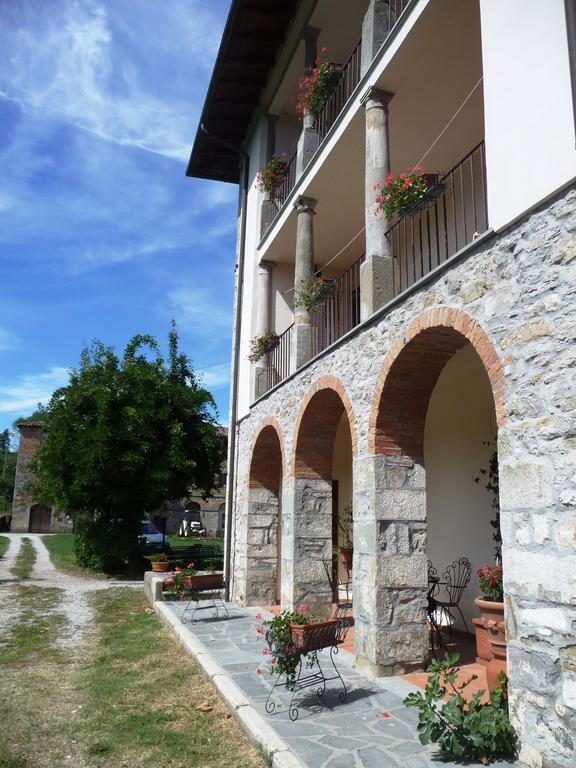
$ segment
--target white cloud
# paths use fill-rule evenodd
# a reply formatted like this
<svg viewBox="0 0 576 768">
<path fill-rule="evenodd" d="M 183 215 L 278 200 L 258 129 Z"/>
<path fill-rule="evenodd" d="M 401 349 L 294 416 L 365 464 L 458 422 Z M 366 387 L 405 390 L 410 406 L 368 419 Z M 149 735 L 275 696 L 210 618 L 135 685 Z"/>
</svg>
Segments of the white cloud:
<svg viewBox="0 0 576 768">
<path fill-rule="evenodd" d="M 8 351 L 17 348 L 19 341 L 18 337 L 14 334 L 4 329 L 0 328 L 0 352 L 4 351 Z"/>
<path fill-rule="evenodd" d="M 0 24 L 0 48 L 6 52 L 0 98 L 19 104 L 26 111 L 69 123 L 109 141 L 125 146 L 133 146 L 184 162 L 189 154 L 194 120 L 191 115 L 193 102 L 202 98 L 191 88 L 185 95 L 182 88 L 171 88 L 171 83 L 154 84 L 151 69 L 143 73 L 131 58 L 130 41 L 123 39 L 135 33 L 119 14 L 123 10 L 112 5 L 109 11 L 99 3 L 63 0 L 43 6 L 33 2 L 23 3 L 18 15 L 14 13 L 14 24 Z M 155 45 L 182 47 L 186 42 L 190 67 L 188 82 L 194 83 L 193 71 L 200 66 L 211 64 L 219 31 L 214 15 L 190 1 L 186 3 L 169 3 L 164 11 L 150 3 L 142 3 L 137 24 L 158 25 L 162 28 L 154 30 Z"/>
<path fill-rule="evenodd" d="M 219 388 L 229 386 L 230 382 L 230 362 L 217 364 L 204 369 L 200 369 L 196 371 L 200 379 L 202 386 L 210 390 Z"/>
<path fill-rule="evenodd" d="M 202 335 L 207 342 L 222 339 L 231 334 L 232 316 L 232 306 L 228 295 L 222 296 L 218 294 L 215 287 L 203 288 L 183 284 L 168 293 L 168 310 L 179 326 L 197 336 Z"/>
<path fill-rule="evenodd" d="M 69 370 L 58 366 L 54 366 L 48 370 L 42 373 L 22 375 L 10 382 L 4 383 L 0 381 L 0 414 L 12 414 L 24 416 L 34 411 L 38 403 L 46 404 L 54 391 L 58 388 L 67 384 L 69 379 Z"/>
</svg>

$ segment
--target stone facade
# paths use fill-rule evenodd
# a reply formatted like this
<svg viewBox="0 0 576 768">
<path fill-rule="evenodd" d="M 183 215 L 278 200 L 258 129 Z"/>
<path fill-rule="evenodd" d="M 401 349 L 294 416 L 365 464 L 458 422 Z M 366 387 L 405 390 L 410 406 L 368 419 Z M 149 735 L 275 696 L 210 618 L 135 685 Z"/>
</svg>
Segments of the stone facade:
<svg viewBox="0 0 576 768">
<path fill-rule="evenodd" d="M 23 423 L 18 425 L 20 440 L 17 461 L 13 502 L 12 509 L 11 532 L 28 532 L 30 527 L 31 509 L 37 504 L 31 492 L 30 486 L 33 476 L 29 469 L 29 464 L 40 445 L 44 431 L 44 423 Z M 62 512 L 51 510 L 49 525 L 49 532 L 71 532 L 73 527 L 72 520 Z"/>
<path fill-rule="evenodd" d="M 428 398 L 443 364 L 465 343 L 474 346 L 490 378 L 498 424 L 501 520 L 512 719 L 522 739 L 521 759 L 533 766 L 575 766 L 576 715 L 576 190 L 571 189 L 505 232 L 483 240 L 399 298 L 327 352 L 319 356 L 254 405 L 249 416 L 240 422 L 232 550 L 233 597 L 240 603 L 254 603 L 266 594 L 257 587 L 274 553 L 259 531 L 263 512 L 270 524 L 281 504 L 281 594 L 286 607 L 301 599 L 328 600 L 320 561 L 329 556 L 329 479 L 322 456 L 334 436 L 330 418 L 347 414 L 353 439 L 354 525 L 354 602 L 357 662 L 379 674 L 393 674 L 422 665 L 426 655 L 426 481 L 421 439 Z M 254 476 L 254 448 L 263 427 L 276 428 L 282 456 L 281 482 L 268 501 L 249 479 Z M 402 385 L 411 379 L 419 383 L 416 391 Z"/>
</svg>

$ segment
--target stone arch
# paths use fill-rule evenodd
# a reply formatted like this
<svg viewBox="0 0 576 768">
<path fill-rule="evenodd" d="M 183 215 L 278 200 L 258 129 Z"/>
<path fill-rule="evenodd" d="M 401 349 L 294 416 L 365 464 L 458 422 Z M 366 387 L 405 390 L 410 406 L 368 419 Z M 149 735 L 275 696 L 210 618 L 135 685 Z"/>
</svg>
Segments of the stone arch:
<svg viewBox="0 0 576 768">
<path fill-rule="evenodd" d="M 396 439 L 409 442 L 410 427 L 391 421 L 381 407 L 384 397 L 395 403 L 394 412 L 399 411 L 403 394 L 407 392 L 406 383 L 417 376 L 422 385 L 421 397 L 426 403 L 444 366 L 454 353 L 470 342 L 483 364 L 489 379 L 494 397 L 497 427 L 501 427 L 505 420 L 504 396 L 506 387 L 502 364 L 494 347 L 480 325 L 463 311 L 453 308 L 427 310 L 408 325 L 404 335 L 396 340 L 386 356 L 380 372 L 371 406 L 368 453 L 394 455 L 397 451 Z M 412 433 L 417 432 L 423 414 L 416 409 L 413 416 Z M 407 414 L 412 412 L 409 399 L 402 402 Z M 401 429 L 406 433 L 402 438 Z"/>
<path fill-rule="evenodd" d="M 446 365 L 456 353 L 471 345 L 482 364 L 477 370 L 486 372 L 493 398 L 497 428 L 505 421 L 504 398 L 506 386 L 501 362 L 494 347 L 478 323 L 460 310 L 446 308 L 428 310 L 415 319 L 391 347 L 382 366 L 371 408 L 367 457 L 363 477 L 367 487 L 360 489 L 369 500 L 365 514 L 366 524 L 370 530 L 366 536 L 366 544 L 359 554 L 363 571 L 377 574 L 371 592 L 360 591 L 364 604 L 358 606 L 364 615 L 374 618 L 364 624 L 358 622 L 356 637 L 357 649 L 382 672 L 391 674 L 422 666 L 428 655 L 428 633 L 426 628 L 427 582 L 427 489 L 424 462 L 424 441 L 427 412 L 432 393 Z"/>
<path fill-rule="evenodd" d="M 345 485 L 352 503 L 352 460 L 357 450 L 356 421 L 350 400 L 341 381 L 333 376 L 324 376 L 315 381 L 304 398 L 296 423 L 294 436 L 291 473 L 294 485 L 293 560 L 292 564 L 293 584 L 292 601 L 328 606 L 332 602 L 336 576 L 332 556 L 333 546 L 339 544 L 338 527 L 340 509 L 347 501 L 340 491 Z M 344 457 L 341 470 L 337 470 L 337 453 Z M 327 578 L 331 570 L 334 577 Z"/>
<path fill-rule="evenodd" d="M 292 473 L 294 477 L 327 478 L 331 475 L 331 448 L 342 414 L 346 413 L 350 430 L 352 452 L 355 456 L 357 449 L 356 420 L 350 399 L 342 382 L 336 376 L 322 376 L 312 385 L 305 396 L 296 421 L 294 435 L 292 461 Z"/>
<path fill-rule="evenodd" d="M 276 418 L 268 417 L 261 422 L 253 440 L 247 482 L 248 494 L 246 558 L 247 556 L 245 600 L 246 604 L 272 605 L 280 600 L 281 544 L 281 512 L 282 484 L 284 473 L 284 453 L 282 435 Z"/>
</svg>

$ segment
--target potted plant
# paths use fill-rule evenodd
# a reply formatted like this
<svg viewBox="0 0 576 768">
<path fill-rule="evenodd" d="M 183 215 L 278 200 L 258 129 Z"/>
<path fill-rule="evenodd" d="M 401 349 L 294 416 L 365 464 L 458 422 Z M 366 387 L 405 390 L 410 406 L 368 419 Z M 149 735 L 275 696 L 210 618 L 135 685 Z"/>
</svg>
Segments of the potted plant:
<svg viewBox="0 0 576 768">
<path fill-rule="evenodd" d="M 327 48 L 323 47 L 320 52 L 320 56 L 316 60 L 314 65 L 306 68 L 304 74 L 299 81 L 299 92 L 296 105 L 296 111 L 302 117 L 309 115 L 316 116 L 322 109 L 342 73 L 342 65 L 336 64 L 326 57 Z"/>
<path fill-rule="evenodd" d="M 506 643 L 503 596 L 503 577 L 501 565 L 481 567 L 477 572 L 482 598 L 476 598 L 474 602 L 481 612 L 481 617 L 476 627 L 477 631 L 481 630 L 485 633 L 489 641 L 492 658 L 488 659 L 487 670 L 488 687 L 492 690 L 497 684 L 499 672 L 506 672 Z"/>
<path fill-rule="evenodd" d="M 300 290 L 295 293 L 294 302 L 295 306 L 303 306 L 309 311 L 320 304 L 335 293 L 336 289 L 336 284 L 332 281 L 325 280 L 318 276 L 313 276 L 304 282 Z"/>
<path fill-rule="evenodd" d="M 251 363 L 256 363 L 266 354 L 270 352 L 278 346 L 280 339 L 279 335 L 273 332 L 266 332 L 265 334 L 253 337 L 250 342 L 250 353 L 248 358 Z"/>
<path fill-rule="evenodd" d="M 352 568 L 353 558 L 353 542 L 352 538 L 353 526 L 352 502 L 343 509 L 343 515 L 338 515 L 338 528 L 342 535 L 341 539 L 341 543 L 338 548 L 341 563 L 349 572 Z"/>
<path fill-rule="evenodd" d="M 260 168 L 257 173 L 256 183 L 259 190 L 265 193 L 268 199 L 274 200 L 277 189 L 283 182 L 287 180 L 288 164 L 286 159 L 287 155 L 283 152 L 282 156 L 273 155 L 263 168 Z"/>
<path fill-rule="evenodd" d="M 388 172 L 384 188 L 379 184 L 374 185 L 374 189 L 377 193 L 376 200 L 377 211 L 383 211 L 389 219 L 397 213 L 400 217 L 412 214 L 425 203 L 437 196 L 444 188 L 444 183 L 440 181 L 437 174 L 424 174 L 422 166 L 413 167 L 409 165 L 408 172 L 395 175 Z"/>
<path fill-rule="evenodd" d="M 168 555 L 164 552 L 158 554 L 154 554 L 149 557 L 152 567 L 152 572 L 166 572 L 170 570 L 170 563 L 168 559 Z"/>
</svg>

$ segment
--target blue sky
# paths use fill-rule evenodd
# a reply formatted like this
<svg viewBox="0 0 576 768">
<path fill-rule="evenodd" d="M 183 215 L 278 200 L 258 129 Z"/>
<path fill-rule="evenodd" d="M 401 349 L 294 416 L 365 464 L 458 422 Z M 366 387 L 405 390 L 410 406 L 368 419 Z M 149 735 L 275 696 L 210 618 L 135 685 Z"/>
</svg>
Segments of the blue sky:
<svg viewBox="0 0 576 768">
<path fill-rule="evenodd" d="M 48 399 L 53 390 L 67 382 L 67 371 L 77 364 L 82 347 L 97 338 L 121 352 L 133 333 L 152 333 L 165 343 L 171 317 L 178 322 L 182 345 L 216 399 L 223 423 L 227 416 L 237 186 L 186 178 L 186 165 L 229 6 L 229 0 L 1 0 L 0 5 L 0 430 Z"/>
</svg>

